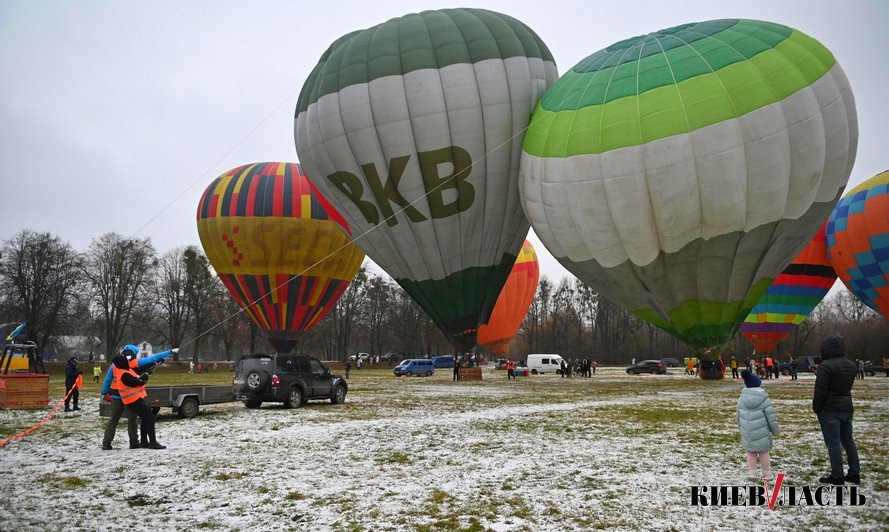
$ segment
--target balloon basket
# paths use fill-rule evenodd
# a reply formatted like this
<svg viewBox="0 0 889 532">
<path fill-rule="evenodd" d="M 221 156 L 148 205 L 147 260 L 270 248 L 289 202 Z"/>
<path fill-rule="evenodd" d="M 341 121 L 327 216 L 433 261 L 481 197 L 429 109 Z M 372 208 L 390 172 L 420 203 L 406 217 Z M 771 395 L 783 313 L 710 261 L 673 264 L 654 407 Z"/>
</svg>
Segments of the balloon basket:
<svg viewBox="0 0 889 532">
<path fill-rule="evenodd" d="M 699 368 L 699 375 L 702 380 L 721 380 L 725 378 L 725 368 L 720 366 L 718 362 L 714 361 L 701 361 Z"/>
<path fill-rule="evenodd" d="M 459 368 L 458 373 L 458 381 L 482 381 L 482 371 L 480 367 L 476 366 L 474 367 L 463 367 Z"/>
<path fill-rule="evenodd" d="M 49 401 L 49 393 L 48 388 L 49 376 L 45 374 L 18 373 L 14 374 L 0 375 L 0 408 L 7 409 L 32 409 L 45 408 Z"/>
</svg>

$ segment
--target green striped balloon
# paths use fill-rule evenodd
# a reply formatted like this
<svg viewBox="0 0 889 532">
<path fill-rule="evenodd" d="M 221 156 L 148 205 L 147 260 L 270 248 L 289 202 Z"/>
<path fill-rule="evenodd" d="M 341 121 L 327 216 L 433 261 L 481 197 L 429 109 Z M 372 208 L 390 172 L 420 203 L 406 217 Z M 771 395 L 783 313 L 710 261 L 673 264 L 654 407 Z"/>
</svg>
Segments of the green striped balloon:
<svg viewBox="0 0 889 532">
<path fill-rule="evenodd" d="M 477 325 L 486 322 L 529 230 L 518 195 L 518 172 L 524 133 L 537 102 L 558 74 L 549 49 L 530 28 L 512 17 L 480 9 L 447 9 L 407 15 L 339 38 L 326 51 L 304 85 L 296 109 L 295 137 L 299 158 L 311 181 L 348 221 L 354 235 L 368 234 L 356 243 L 414 298 L 462 352 L 475 346 Z"/>
<path fill-rule="evenodd" d="M 857 144 L 857 121 L 853 95 L 845 74 L 828 49 L 800 31 L 777 24 L 750 20 L 717 20 L 679 26 L 618 42 L 582 60 L 552 86 L 536 108 L 523 148 L 520 183 L 523 205 L 535 231 L 553 255 L 570 271 L 616 303 L 698 348 L 727 343 L 771 282 L 816 233 L 843 190 L 854 162 Z"/>
</svg>

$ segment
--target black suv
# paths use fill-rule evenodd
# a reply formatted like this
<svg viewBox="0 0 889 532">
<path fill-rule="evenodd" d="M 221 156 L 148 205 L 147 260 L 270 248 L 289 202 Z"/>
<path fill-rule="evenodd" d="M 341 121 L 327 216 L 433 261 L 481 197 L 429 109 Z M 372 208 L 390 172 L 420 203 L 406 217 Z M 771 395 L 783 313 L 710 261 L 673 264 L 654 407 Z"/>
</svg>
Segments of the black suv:
<svg viewBox="0 0 889 532">
<path fill-rule="evenodd" d="M 269 354 L 245 355 L 239 360 L 233 381 L 235 397 L 243 402 L 247 408 L 258 408 L 264 402 L 283 402 L 286 408 L 297 408 L 309 400 L 328 399 L 334 404 L 343 404 L 348 388 L 344 378 L 334 375 L 316 358 L 303 355 Z"/>
<path fill-rule="evenodd" d="M 658 360 L 644 360 L 630 366 L 626 370 L 627 374 L 635 374 L 637 375 L 642 373 L 663 374 L 668 373 L 664 363 Z"/>
</svg>

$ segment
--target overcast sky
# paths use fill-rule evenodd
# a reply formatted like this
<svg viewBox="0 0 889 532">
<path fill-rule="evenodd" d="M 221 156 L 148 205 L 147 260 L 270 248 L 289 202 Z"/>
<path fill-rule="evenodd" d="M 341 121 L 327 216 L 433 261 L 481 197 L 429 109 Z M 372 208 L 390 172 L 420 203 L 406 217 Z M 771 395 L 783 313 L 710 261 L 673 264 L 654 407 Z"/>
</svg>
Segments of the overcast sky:
<svg viewBox="0 0 889 532">
<path fill-rule="evenodd" d="M 410 12 L 448 7 L 482 7 L 509 14 L 533 28 L 549 46 L 562 73 L 588 55 L 621 39 L 684 23 L 722 18 L 753 18 L 792 26 L 818 39 L 833 52 L 852 83 L 859 117 L 859 147 L 850 187 L 889 167 L 889 98 L 885 92 L 889 86 L 889 1 L 838 1 L 655 2 L 555 1 L 399 2 L 382 0 L 354 2 L 241 1 L 237 2 L 27 1 L 0 0 L 0 177 L 2 205 L 0 240 L 26 228 L 57 233 L 78 249 L 85 249 L 92 239 L 110 230 L 150 237 L 160 252 L 178 245 L 199 244 L 194 213 L 201 193 L 214 177 L 237 165 L 263 161 L 296 161 L 292 120 L 300 87 L 324 50 L 339 36 Z M 532 234 L 544 274 L 557 279 L 568 275 Z"/>
</svg>

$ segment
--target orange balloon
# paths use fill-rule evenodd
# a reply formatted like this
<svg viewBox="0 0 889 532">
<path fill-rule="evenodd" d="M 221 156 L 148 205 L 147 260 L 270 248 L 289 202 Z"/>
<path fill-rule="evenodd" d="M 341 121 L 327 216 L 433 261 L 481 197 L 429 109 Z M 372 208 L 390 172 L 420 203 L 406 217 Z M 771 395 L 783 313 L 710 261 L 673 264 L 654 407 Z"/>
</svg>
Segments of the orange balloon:
<svg viewBox="0 0 889 532">
<path fill-rule="evenodd" d="M 504 355 L 508 352 L 509 343 L 520 327 L 536 292 L 539 278 L 539 265 L 536 253 L 530 243 L 526 240 L 493 309 L 488 323 L 480 326 L 478 332 L 478 343 L 485 346 L 497 357 Z"/>
</svg>

